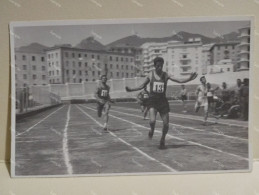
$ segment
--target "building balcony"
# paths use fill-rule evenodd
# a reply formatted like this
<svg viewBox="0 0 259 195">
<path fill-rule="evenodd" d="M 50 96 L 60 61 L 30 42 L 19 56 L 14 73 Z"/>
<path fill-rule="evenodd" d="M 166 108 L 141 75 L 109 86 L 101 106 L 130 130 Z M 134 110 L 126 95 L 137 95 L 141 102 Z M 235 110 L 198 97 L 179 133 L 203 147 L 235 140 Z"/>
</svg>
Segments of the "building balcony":
<svg viewBox="0 0 259 195">
<path fill-rule="evenodd" d="M 249 59 L 245 58 L 242 58 L 238 60 L 237 63 L 249 62 Z"/>
<path fill-rule="evenodd" d="M 180 58 L 180 61 L 191 61 L 191 58 Z"/>
<path fill-rule="evenodd" d="M 184 68 L 193 66 L 190 64 L 185 64 L 187 65 L 181 64 L 179 67 Z"/>
<path fill-rule="evenodd" d="M 247 54 L 249 54 L 249 51 L 247 50 L 241 50 L 239 53 L 238 51 L 238 55 Z"/>
<path fill-rule="evenodd" d="M 237 37 L 237 38 L 241 39 L 240 38 L 250 37 L 250 35 L 246 33 L 240 33 L 242 34 Z"/>
<path fill-rule="evenodd" d="M 238 45 L 236 46 L 240 47 L 245 46 L 249 46 L 251 44 L 248 42 L 242 42 Z"/>
<path fill-rule="evenodd" d="M 193 72 L 189 71 L 183 71 L 185 72 L 180 72 L 181 75 L 189 75 Z"/>
</svg>

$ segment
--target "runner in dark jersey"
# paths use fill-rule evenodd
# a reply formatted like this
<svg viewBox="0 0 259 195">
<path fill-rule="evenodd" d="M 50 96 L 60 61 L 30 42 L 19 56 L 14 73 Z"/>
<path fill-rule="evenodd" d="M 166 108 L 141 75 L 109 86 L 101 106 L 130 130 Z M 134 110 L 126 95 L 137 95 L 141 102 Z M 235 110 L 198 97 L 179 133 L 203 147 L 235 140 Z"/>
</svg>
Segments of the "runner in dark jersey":
<svg viewBox="0 0 259 195">
<path fill-rule="evenodd" d="M 148 93 L 146 86 L 143 91 L 142 91 L 137 95 L 137 99 L 140 104 L 141 108 L 141 110 L 144 114 L 144 121 L 146 118 L 147 114 L 149 110 L 148 104 L 149 96 L 149 91 Z"/>
<path fill-rule="evenodd" d="M 169 125 L 169 112 L 170 110 L 168 101 L 166 97 L 166 94 L 167 82 L 169 79 L 172 81 L 179 83 L 185 83 L 194 79 L 197 77 L 197 73 L 192 73 L 188 79 L 182 80 L 176 79 L 172 76 L 167 74 L 167 73 L 162 71 L 164 62 L 164 59 L 160 57 L 156 57 L 154 60 L 154 64 L 155 70 L 151 72 L 150 73 L 146 78 L 144 82 L 140 86 L 133 88 L 126 86 L 126 91 L 130 92 L 132 91 L 136 91 L 140 90 L 144 88 L 150 83 L 150 94 L 149 101 L 148 105 L 150 109 L 150 125 L 151 129 L 149 132 L 149 137 L 152 138 L 154 133 L 157 113 L 158 111 L 163 121 L 163 130 L 159 148 L 161 149 L 165 149 L 165 138 L 168 131 Z"/>
<path fill-rule="evenodd" d="M 97 86 L 96 90 L 95 95 L 97 102 L 97 113 L 98 117 L 101 117 L 102 115 L 103 110 L 104 112 L 104 118 L 105 124 L 104 122 L 104 127 L 103 127 L 105 131 L 107 131 L 107 127 L 109 116 L 110 103 L 114 103 L 111 99 L 109 94 L 110 88 L 106 83 L 107 82 L 107 78 L 106 75 L 102 75 L 101 77 L 101 81 Z"/>
</svg>

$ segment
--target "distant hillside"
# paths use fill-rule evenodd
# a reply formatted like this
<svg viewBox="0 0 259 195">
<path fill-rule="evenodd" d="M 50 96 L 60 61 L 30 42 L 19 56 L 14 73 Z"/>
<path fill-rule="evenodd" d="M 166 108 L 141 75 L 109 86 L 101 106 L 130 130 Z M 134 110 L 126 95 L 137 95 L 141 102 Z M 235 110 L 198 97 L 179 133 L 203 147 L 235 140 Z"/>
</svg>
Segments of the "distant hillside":
<svg viewBox="0 0 259 195">
<path fill-rule="evenodd" d="M 136 35 L 133 35 L 122 38 L 111 43 L 105 46 L 108 48 L 116 46 L 121 46 L 121 47 L 125 46 L 138 47 L 147 42 L 158 42 L 156 43 L 162 42 L 173 41 L 173 40 L 177 41 L 181 41 L 185 42 L 189 40 L 189 38 L 197 38 L 197 37 L 201 38 L 201 40 L 203 44 L 216 43 L 223 42 L 236 41 L 237 39 L 238 33 L 236 32 L 232 32 L 228 34 L 223 35 L 219 35 L 215 38 L 206 37 L 206 36 L 198 34 L 190 33 L 182 31 L 181 31 L 176 34 L 168 37 L 156 38 L 142 38 Z"/>
<path fill-rule="evenodd" d="M 84 39 L 78 44 L 74 47 L 77 48 L 83 49 L 96 50 L 105 50 L 105 46 L 96 40 L 95 41 L 94 37 L 89 37 L 85 39 Z"/>
<path fill-rule="evenodd" d="M 15 48 L 15 51 L 25 52 L 32 53 L 44 53 L 44 50 L 50 48 L 48 47 L 38 43 L 31 43 L 30 45 L 24 46 L 17 48 Z"/>
</svg>

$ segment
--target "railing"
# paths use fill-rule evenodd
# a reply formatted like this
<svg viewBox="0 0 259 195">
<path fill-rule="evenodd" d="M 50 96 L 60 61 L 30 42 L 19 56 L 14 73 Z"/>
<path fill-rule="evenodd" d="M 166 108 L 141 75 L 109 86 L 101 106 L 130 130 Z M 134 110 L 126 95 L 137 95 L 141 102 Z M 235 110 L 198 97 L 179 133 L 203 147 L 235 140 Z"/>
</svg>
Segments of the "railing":
<svg viewBox="0 0 259 195">
<path fill-rule="evenodd" d="M 39 109 L 45 107 L 58 104 L 62 102 L 60 96 L 55 93 L 49 91 L 49 86 L 31 86 L 33 87 L 17 88 L 16 89 L 16 96 L 15 100 L 16 104 L 16 113 L 25 113 L 30 111 Z"/>
</svg>

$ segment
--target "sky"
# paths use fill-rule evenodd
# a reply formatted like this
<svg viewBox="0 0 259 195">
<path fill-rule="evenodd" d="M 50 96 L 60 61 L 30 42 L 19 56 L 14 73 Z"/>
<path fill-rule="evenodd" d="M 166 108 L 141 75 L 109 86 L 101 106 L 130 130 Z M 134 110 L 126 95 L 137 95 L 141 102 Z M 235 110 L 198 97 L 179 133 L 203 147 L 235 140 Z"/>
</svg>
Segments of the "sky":
<svg viewBox="0 0 259 195">
<path fill-rule="evenodd" d="M 84 39 L 90 36 L 94 36 L 96 40 L 105 45 L 121 38 L 135 34 L 141 37 L 162 37 L 171 36 L 177 32 L 182 31 L 201 34 L 208 37 L 214 37 L 226 34 L 232 32 L 238 32 L 239 28 L 250 25 L 250 21 L 220 21 L 214 22 L 181 22 L 173 23 L 175 22 L 165 23 L 138 23 L 132 24 L 110 24 L 64 25 L 35 26 L 17 27 L 14 28 L 14 40 L 15 47 L 25 46 L 35 42 L 42 44 L 49 47 L 53 46 L 57 44 L 70 44 L 74 46 Z"/>
</svg>

